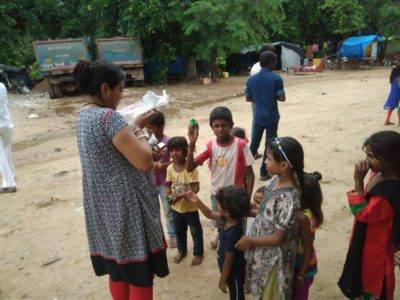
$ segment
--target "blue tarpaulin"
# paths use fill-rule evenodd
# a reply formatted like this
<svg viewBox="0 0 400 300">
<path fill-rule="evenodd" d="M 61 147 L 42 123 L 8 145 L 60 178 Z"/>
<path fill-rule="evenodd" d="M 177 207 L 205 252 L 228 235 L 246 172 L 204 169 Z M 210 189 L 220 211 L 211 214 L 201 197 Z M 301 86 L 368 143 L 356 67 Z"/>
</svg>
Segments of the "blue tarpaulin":
<svg viewBox="0 0 400 300">
<path fill-rule="evenodd" d="M 340 51 L 340 53 L 342 57 L 346 57 L 350 59 L 356 58 L 359 59 L 364 58 L 365 53 L 365 49 L 374 41 L 376 40 L 379 42 L 383 42 L 381 41 L 385 40 L 377 35 L 367 35 L 369 36 L 364 36 L 352 37 L 348 38 L 342 45 Z"/>
</svg>

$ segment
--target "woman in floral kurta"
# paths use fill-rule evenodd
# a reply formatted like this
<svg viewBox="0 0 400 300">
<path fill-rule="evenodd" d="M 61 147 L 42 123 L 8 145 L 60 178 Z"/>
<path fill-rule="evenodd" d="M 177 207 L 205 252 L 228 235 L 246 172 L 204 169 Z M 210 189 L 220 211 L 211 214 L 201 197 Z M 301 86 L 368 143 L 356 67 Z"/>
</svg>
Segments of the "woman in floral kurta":
<svg viewBox="0 0 400 300">
<path fill-rule="evenodd" d="M 290 299 L 292 290 L 293 278 L 296 253 L 296 248 L 298 227 L 297 218 L 300 202 L 299 204 L 300 194 L 297 188 L 286 187 L 272 190 L 278 180 L 278 176 L 274 176 L 266 187 L 263 200 L 261 204 L 254 222 L 251 232 L 252 237 L 271 235 L 276 229 L 285 231 L 285 237 L 283 243 L 277 247 L 252 247 L 247 252 L 246 284 L 250 286 L 254 299 L 262 299 L 262 294 L 272 270 L 276 267 L 279 289 L 279 298 L 283 300 Z"/>
</svg>

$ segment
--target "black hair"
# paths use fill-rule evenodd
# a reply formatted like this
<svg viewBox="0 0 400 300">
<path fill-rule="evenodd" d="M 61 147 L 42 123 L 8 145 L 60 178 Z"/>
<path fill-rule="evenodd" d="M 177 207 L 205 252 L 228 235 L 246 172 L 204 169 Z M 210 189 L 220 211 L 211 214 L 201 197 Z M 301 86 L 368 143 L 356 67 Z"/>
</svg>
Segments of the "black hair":
<svg viewBox="0 0 400 300">
<path fill-rule="evenodd" d="M 304 183 L 305 185 L 302 194 L 301 210 L 310 209 L 317 222 L 317 227 L 319 227 L 323 224 L 324 217 L 321 206 L 322 206 L 323 197 L 321 188 L 319 182 L 322 178 L 322 174 L 316 171 L 312 173 L 304 173 Z"/>
<path fill-rule="evenodd" d="M 392 70 L 390 75 L 390 79 L 389 83 L 392 84 L 396 77 L 400 77 L 400 65 L 395 66 Z"/>
<path fill-rule="evenodd" d="M 213 121 L 220 119 L 227 121 L 230 125 L 230 127 L 233 127 L 233 119 L 231 111 L 226 107 L 222 106 L 220 106 L 213 109 L 210 114 L 209 121 L 210 126 L 212 126 Z"/>
<path fill-rule="evenodd" d="M 165 118 L 164 114 L 160 111 L 154 110 L 156 111 L 156 115 L 155 116 L 149 123 L 150 125 L 155 126 L 159 128 L 164 126 L 165 124 Z"/>
<path fill-rule="evenodd" d="M 172 137 L 169 141 L 167 147 L 168 152 L 170 152 L 174 150 L 182 150 L 185 157 L 187 155 L 188 151 L 188 143 L 185 137 L 181 136 L 174 136 L 176 137 Z"/>
<path fill-rule="evenodd" d="M 226 210 L 229 213 L 231 218 L 235 219 L 239 219 L 245 216 L 249 213 L 250 209 L 250 200 L 248 195 L 245 189 L 237 186 L 232 185 L 230 186 L 224 187 L 218 190 L 217 195 L 216 193 L 216 198 L 222 209 Z"/>
<path fill-rule="evenodd" d="M 398 132 L 387 130 L 383 131 L 380 131 L 373 134 L 363 143 L 363 149 L 369 146 L 372 152 L 377 159 L 384 161 L 390 165 L 395 171 L 398 176 L 400 176 L 400 135 Z"/>
<path fill-rule="evenodd" d="M 257 193 L 261 193 L 264 194 L 266 187 L 267 186 L 262 186 L 258 188 L 257 188 L 255 192 Z"/>
<path fill-rule="evenodd" d="M 301 197 L 300 201 L 303 202 L 304 182 L 304 152 L 302 147 L 300 143 L 295 139 L 291 137 L 282 137 L 278 138 L 273 138 L 268 141 L 267 149 L 271 151 L 274 158 L 277 162 L 287 161 L 281 150 L 278 148 L 277 141 L 278 141 L 293 168 L 294 173 L 297 175 L 300 186 L 301 192 Z"/>
<path fill-rule="evenodd" d="M 233 129 L 232 127 L 231 134 L 234 136 L 239 138 L 244 139 L 246 138 L 246 134 L 244 129 L 239 127 L 234 127 Z"/>
<path fill-rule="evenodd" d="M 269 51 L 276 52 L 276 51 L 275 47 L 271 44 L 262 44 L 261 48 L 260 49 L 260 55 L 262 52 Z"/>
<path fill-rule="evenodd" d="M 92 96 L 101 96 L 101 85 L 106 82 L 110 89 L 114 89 L 120 81 L 125 80 L 125 73 L 121 67 L 112 63 L 106 62 L 97 62 L 79 61 L 76 65 L 73 71 L 73 77 L 75 81 L 77 81 L 79 89 L 84 92 Z"/>
<path fill-rule="evenodd" d="M 268 66 L 273 63 L 276 63 L 277 60 L 277 56 L 275 52 L 271 51 L 267 50 L 269 51 L 265 51 L 260 54 L 260 65 L 263 69 L 264 68 Z"/>
</svg>

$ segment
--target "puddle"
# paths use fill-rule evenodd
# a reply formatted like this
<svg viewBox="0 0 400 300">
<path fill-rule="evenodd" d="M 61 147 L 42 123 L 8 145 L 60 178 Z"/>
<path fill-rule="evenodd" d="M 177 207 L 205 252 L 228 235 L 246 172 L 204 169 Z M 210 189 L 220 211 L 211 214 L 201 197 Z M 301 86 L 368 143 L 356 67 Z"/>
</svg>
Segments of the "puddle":
<svg viewBox="0 0 400 300">
<path fill-rule="evenodd" d="M 35 138 L 31 140 L 27 140 L 12 144 L 12 151 L 17 151 L 24 150 L 28 148 L 33 147 L 50 140 L 54 138 L 55 137 L 48 136 L 50 137 L 45 137 Z"/>
<path fill-rule="evenodd" d="M 57 115 L 73 114 L 74 113 L 76 108 L 73 106 L 61 106 L 63 107 L 59 107 L 55 108 L 55 111 Z"/>
</svg>

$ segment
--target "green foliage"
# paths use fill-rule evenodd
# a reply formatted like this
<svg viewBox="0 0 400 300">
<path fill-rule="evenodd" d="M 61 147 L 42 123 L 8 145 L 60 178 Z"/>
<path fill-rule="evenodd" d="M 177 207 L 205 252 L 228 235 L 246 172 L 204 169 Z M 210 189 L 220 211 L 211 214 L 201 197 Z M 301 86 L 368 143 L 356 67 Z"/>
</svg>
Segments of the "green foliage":
<svg viewBox="0 0 400 300">
<path fill-rule="evenodd" d="M 361 29 L 362 29 L 366 26 L 363 6 L 359 2 L 358 0 L 325 0 L 325 4 L 321 6 L 321 10 L 328 14 L 328 17 L 331 22 L 333 32 L 345 36 L 359 33 Z"/>
<path fill-rule="evenodd" d="M 33 63 L 30 70 L 29 75 L 30 80 L 35 80 L 41 78 L 41 76 L 38 64 L 36 61 L 35 63 Z"/>
<path fill-rule="evenodd" d="M 240 50 L 243 46 L 281 40 L 301 44 L 306 44 L 334 39 L 338 40 L 356 34 L 381 34 L 385 36 L 397 36 L 400 31 L 400 2 L 396 0 L 259 0 L 252 1 L 244 0 L 227 1 L 223 0 L 46 0 L 16 0 L 0 2 L 0 63 L 14 65 L 32 64 L 34 60 L 32 42 L 36 40 L 88 37 L 93 39 L 120 36 L 134 36 L 141 40 L 145 62 L 153 62 L 159 64 L 159 70 L 153 81 L 165 83 L 168 64 L 176 55 L 193 56 L 212 61 L 214 67 L 221 64 L 217 59 L 223 61 L 226 56 Z"/>
</svg>

